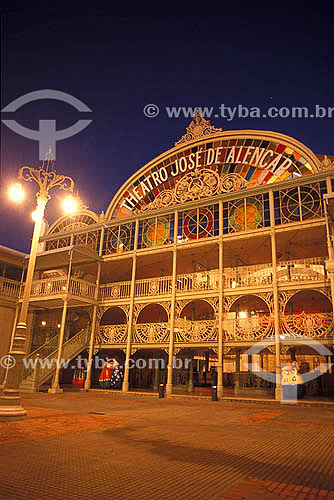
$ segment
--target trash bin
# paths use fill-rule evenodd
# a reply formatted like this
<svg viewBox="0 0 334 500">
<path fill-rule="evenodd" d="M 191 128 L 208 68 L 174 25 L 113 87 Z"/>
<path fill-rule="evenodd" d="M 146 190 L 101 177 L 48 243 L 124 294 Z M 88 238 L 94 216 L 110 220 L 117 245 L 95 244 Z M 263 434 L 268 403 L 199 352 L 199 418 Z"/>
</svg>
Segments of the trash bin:
<svg viewBox="0 0 334 500">
<path fill-rule="evenodd" d="M 159 398 L 164 398 L 165 394 L 165 388 L 164 384 L 160 384 L 159 387 L 158 394 L 159 392 Z"/>
<path fill-rule="evenodd" d="M 212 401 L 218 401 L 217 388 L 216 384 L 215 386 L 214 384 L 211 388 L 211 397 Z"/>
</svg>

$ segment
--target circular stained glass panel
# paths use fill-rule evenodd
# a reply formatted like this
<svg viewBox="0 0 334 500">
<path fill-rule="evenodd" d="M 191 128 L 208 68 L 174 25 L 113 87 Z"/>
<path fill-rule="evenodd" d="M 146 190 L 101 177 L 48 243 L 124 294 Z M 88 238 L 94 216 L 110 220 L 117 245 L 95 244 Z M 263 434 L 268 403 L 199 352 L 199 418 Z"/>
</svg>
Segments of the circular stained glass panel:
<svg viewBox="0 0 334 500">
<path fill-rule="evenodd" d="M 108 246 L 112 253 L 113 252 L 122 253 L 124 250 L 129 248 L 130 240 L 131 232 L 130 234 L 130 230 L 131 229 L 126 226 L 122 226 L 119 231 L 111 232 L 108 242 Z"/>
<path fill-rule="evenodd" d="M 170 224 L 167 218 L 162 217 L 158 217 L 157 220 L 152 219 L 152 220 L 147 222 L 143 234 L 143 241 L 146 246 L 150 246 L 161 245 L 165 243 L 169 236 L 170 228 Z"/>
<path fill-rule="evenodd" d="M 196 209 L 189 212 L 186 216 L 184 220 L 184 225 L 183 230 L 186 237 L 190 239 L 199 239 L 204 237 L 211 233 L 213 226 L 213 216 L 211 210 L 204 208 L 202 208 L 197 211 Z"/>
<path fill-rule="evenodd" d="M 246 209 L 245 207 L 244 200 L 241 200 L 232 208 L 230 216 L 230 223 L 233 228 L 237 231 L 248 230 L 256 229 L 262 221 L 262 208 L 259 202 L 255 199 L 246 199 Z"/>
</svg>

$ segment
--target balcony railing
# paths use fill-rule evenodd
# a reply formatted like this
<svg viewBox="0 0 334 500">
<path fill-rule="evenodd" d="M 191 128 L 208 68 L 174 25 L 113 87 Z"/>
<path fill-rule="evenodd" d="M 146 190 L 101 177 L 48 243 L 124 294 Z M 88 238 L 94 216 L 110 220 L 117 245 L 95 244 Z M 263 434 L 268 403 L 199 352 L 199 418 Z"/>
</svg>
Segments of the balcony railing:
<svg viewBox="0 0 334 500">
<path fill-rule="evenodd" d="M 303 312 L 290 315 L 280 315 L 280 341 L 300 341 L 303 337 L 307 339 L 322 339 L 333 338 L 333 315 L 329 313 L 307 313 Z M 223 337 L 225 342 L 255 342 L 261 340 L 270 340 L 271 345 L 274 341 L 274 315 L 255 315 L 249 318 L 231 318 L 223 319 Z M 174 325 L 174 343 L 197 343 L 218 342 L 218 319 L 192 321 L 185 319 L 176 319 Z M 141 323 L 133 325 L 132 342 L 140 344 L 156 344 L 169 342 L 170 328 L 170 322 L 161 322 L 159 323 Z M 96 337 L 96 343 L 105 344 L 125 344 L 127 340 L 128 327 L 125 323 L 120 325 L 101 325 Z"/>
<path fill-rule="evenodd" d="M 287 282 L 322 281 L 326 280 L 325 259 L 317 257 L 315 258 L 285 261 L 277 263 L 277 278 L 279 283 Z M 225 288 L 236 288 L 252 286 L 262 286 L 272 283 L 273 275 L 273 269 L 271 264 L 261 264 L 263 265 L 241 266 L 234 268 L 228 268 L 224 270 L 224 284 Z"/>
<path fill-rule="evenodd" d="M 292 260 L 277 263 L 277 277 L 280 284 L 292 282 L 323 281 L 327 279 L 324 258 L 311 258 L 313 259 Z M 241 266 L 234 268 L 224 268 L 224 289 L 244 288 L 254 286 L 258 287 L 272 284 L 272 268 L 271 264 Z M 218 291 L 219 285 L 219 270 L 211 270 L 177 275 L 176 290 L 178 294 L 193 292 Z M 155 278 L 137 280 L 135 284 L 135 297 L 145 297 L 171 294 L 172 282 L 172 276 L 164 276 Z M 31 291 L 31 297 L 41 297 L 61 295 L 66 292 L 67 278 L 52 278 L 33 281 Z M 122 299 L 130 297 L 131 281 L 126 281 L 100 285 L 100 298 L 104 300 L 109 299 Z M 81 279 L 71 278 L 69 285 L 69 293 L 73 295 L 93 299 L 95 294 L 95 284 Z M 4 278 L 0 278 L 0 295 L 16 298 L 23 295 L 23 288 L 18 282 Z"/>
<path fill-rule="evenodd" d="M 295 340 L 305 337 L 315 339 L 323 339 L 333 337 L 333 317 L 332 313 L 324 313 L 320 312 L 308 313 L 303 312 L 290 315 L 286 314 L 281 314 L 279 319 L 280 329 L 280 341 Z M 275 333 L 274 328 L 274 315 L 255 315 L 248 318 L 228 318 L 223 320 L 224 337 L 225 341 L 253 341 L 262 340 L 274 337 Z"/>
<path fill-rule="evenodd" d="M 130 298 L 130 293 L 131 283 L 129 280 L 124 282 L 118 282 L 102 285 L 100 287 L 100 299 L 117 299 Z"/>
<path fill-rule="evenodd" d="M 327 279 L 325 264 L 325 259 L 316 257 L 308 259 L 294 260 L 279 262 L 277 266 L 277 279 L 280 284 L 290 282 L 323 281 Z M 223 273 L 225 289 L 243 288 L 255 286 L 258 287 L 272 284 L 273 274 L 273 269 L 271 264 L 260 264 L 262 265 L 242 266 L 234 268 L 225 268 Z M 218 291 L 219 285 L 219 270 L 211 270 L 177 275 L 176 286 L 177 293 L 199 292 L 212 291 Z M 155 278 L 137 280 L 135 286 L 135 297 L 141 297 L 165 295 L 171 293 L 172 283 L 172 276 L 164 276 Z M 121 298 L 130 298 L 131 281 L 127 281 L 100 285 L 100 299 Z"/>
<path fill-rule="evenodd" d="M 15 281 L 7 278 L 1 277 L 0 278 L 0 296 L 3 296 L 13 298 L 18 298 L 20 290 L 20 286 L 21 286 L 20 282 Z"/>
<path fill-rule="evenodd" d="M 176 288 L 178 292 L 184 293 L 194 291 L 202 291 L 217 290 L 219 286 L 219 270 L 213 270 L 211 271 L 207 271 L 199 272 L 188 274 L 182 274 L 177 276 Z"/>
<path fill-rule="evenodd" d="M 31 291 L 30 297 L 44 297 L 49 296 L 62 295 L 66 293 L 67 283 L 67 278 L 51 278 L 49 279 L 36 280 L 32 282 Z M 88 281 L 83 280 L 75 278 L 70 278 L 69 285 L 68 293 L 72 295 L 83 297 L 91 299 L 94 299 L 96 285 Z M 20 293 L 21 297 L 23 293 L 23 286 Z"/>
<path fill-rule="evenodd" d="M 74 278 L 71 278 L 69 284 L 69 293 L 73 295 L 86 297 L 84 298 L 94 299 L 94 297 L 96 286 L 95 284 L 88 281 L 83 280 Z"/>
<path fill-rule="evenodd" d="M 174 330 L 175 338 L 175 342 L 216 342 L 218 338 L 217 320 L 192 321 L 184 319 L 175 320 Z M 134 343 L 140 343 L 144 344 L 155 343 L 168 343 L 170 332 L 170 322 L 161 322 L 159 323 L 139 323 L 134 325 L 132 337 Z M 101 326 L 96 337 L 96 342 L 108 344 L 113 343 L 126 343 L 127 335 L 127 325 L 123 324 L 119 325 L 107 325 Z"/>
<path fill-rule="evenodd" d="M 144 297 L 142 296 L 161 295 L 170 294 L 172 286 L 172 277 L 168 276 L 161 277 L 147 279 L 137 280 L 135 288 L 135 296 L 139 296 Z"/>
</svg>

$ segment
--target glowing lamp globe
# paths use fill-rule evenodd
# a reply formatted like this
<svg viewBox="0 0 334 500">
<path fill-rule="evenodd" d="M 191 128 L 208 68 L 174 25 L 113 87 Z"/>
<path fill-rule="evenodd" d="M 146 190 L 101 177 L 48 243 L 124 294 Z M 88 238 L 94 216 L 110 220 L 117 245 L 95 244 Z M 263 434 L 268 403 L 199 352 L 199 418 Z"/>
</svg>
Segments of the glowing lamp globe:
<svg viewBox="0 0 334 500">
<path fill-rule="evenodd" d="M 18 203 L 22 201 L 24 199 L 25 195 L 22 185 L 20 183 L 16 183 L 9 188 L 8 193 L 10 200 L 16 203 Z"/>
<path fill-rule="evenodd" d="M 79 203 L 77 199 L 76 198 L 72 196 L 69 196 L 63 200 L 62 205 L 63 211 L 68 214 L 72 214 L 78 211 L 79 207 Z"/>
</svg>

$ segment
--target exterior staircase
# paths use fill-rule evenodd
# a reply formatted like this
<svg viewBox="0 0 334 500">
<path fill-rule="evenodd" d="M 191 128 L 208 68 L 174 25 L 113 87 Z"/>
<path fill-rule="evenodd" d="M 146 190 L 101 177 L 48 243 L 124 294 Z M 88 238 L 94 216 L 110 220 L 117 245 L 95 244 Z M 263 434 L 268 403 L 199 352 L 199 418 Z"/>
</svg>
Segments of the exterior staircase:
<svg viewBox="0 0 334 500">
<path fill-rule="evenodd" d="M 26 358 L 28 364 L 30 359 L 31 366 L 25 368 L 23 378 L 20 387 L 20 392 L 38 392 L 41 386 L 49 380 L 55 374 L 59 339 L 57 335 L 34 351 Z M 63 344 L 62 358 L 65 362 L 69 362 L 84 350 L 88 346 L 89 338 L 89 329 L 87 327 L 79 331 L 79 332 Z"/>
</svg>

